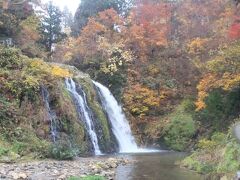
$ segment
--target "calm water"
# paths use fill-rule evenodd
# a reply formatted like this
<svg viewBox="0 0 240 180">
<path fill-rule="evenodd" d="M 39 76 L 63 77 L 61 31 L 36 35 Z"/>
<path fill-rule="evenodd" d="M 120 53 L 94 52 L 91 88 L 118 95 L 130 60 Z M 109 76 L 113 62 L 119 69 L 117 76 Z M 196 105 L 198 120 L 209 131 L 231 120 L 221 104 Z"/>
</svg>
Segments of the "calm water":
<svg viewBox="0 0 240 180">
<path fill-rule="evenodd" d="M 179 166 L 174 164 L 176 163 L 175 162 L 184 158 L 185 154 L 184 153 L 168 152 L 163 152 L 159 153 L 140 154 L 124 155 L 131 159 L 136 160 L 133 164 L 125 166 L 122 166 L 118 167 L 117 171 L 116 180 L 203 180 L 203 177 L 193 172 L 183 169 L 179 168 Z"/>
</svg>

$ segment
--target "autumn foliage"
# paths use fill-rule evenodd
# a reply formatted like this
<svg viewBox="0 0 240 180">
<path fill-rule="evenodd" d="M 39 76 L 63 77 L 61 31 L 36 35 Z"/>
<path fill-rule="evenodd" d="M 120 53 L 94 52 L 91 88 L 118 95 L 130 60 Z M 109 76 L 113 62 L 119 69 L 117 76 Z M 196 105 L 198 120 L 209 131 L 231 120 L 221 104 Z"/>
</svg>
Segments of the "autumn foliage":
<svg viewBox="0 0 240 180">
<path fill-rule="evenodd" d="M 229 30 L 229 34 L 230 38 L 235 39 L 236 39 L 240 38 L 240 25 L 239 20 L 240 22 L 240 18 L 238 15 L 237 17 L 236 15 L 235 20 L 231 26 Z"/>
</svg>

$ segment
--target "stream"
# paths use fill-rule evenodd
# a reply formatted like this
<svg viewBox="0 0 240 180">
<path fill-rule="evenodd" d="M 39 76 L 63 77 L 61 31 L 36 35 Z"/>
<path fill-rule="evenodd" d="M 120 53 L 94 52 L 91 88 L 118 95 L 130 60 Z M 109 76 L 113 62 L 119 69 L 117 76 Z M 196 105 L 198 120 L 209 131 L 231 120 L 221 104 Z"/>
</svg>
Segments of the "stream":
<svg viewBox="0 0 240 180">
<path fill-rule="evenodd" d="M 117 170 L 116 176 L 116 180 L 201 180 L 205 179 L 198 174 L 188 170 L 180 168 L 179 165 L 176 165 L 175 162 L 183 159 L 186 155 L 186 153 L 170 152 L 161 152 L 157 153 L 134 154 L 131 154 L 119 155 L 125 157 L 136 162 L 133 163 L 125 166 L 119 166 Z"/>
</svg>

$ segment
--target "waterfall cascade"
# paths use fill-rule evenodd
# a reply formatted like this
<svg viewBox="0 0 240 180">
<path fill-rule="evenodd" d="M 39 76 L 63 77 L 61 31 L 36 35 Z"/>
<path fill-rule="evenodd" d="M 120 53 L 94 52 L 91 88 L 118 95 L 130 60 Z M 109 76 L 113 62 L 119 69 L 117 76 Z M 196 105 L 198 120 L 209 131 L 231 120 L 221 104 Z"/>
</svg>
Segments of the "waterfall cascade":
<svg viewBox="0 0 240 180">
<path fill-rule="evenodd" d="M 82 90 L 80 86 L 79 87 L 79 91 L 78 93 L 77 88 L 75 83 L 71 78 L 67 78 L 65 82 L 67 90 L 70 92 L 75 102 L 75 104 L 77 108 L 78 113 L 82 120 L 84 120 L 86 127 L 87 130 L 89 135 L 94 149 L 95 155 L 100 155 L 102 154 L 100 150 L 96 133 L 94 127 L 93 121 L 93 117 L 90 109 L 87 103 L 86 95 L 84 91 Z"/>
<path fill-rule="evenodd" d="M 131 132 L 131 130 L 128 122 L 123 112 L 121 107 L 116 100 L 109 90 L 108 88 L 97 82 L 93 81 L 98 91 L 101 101 L 103 107 L 108 116 L 109 121 L 110 121 L 112 126 L 112 130 L 118 142 L 121 154 L 122 153 L 139 152 L 140 149 L 138 148 L 134 138 Z"/>
<path fill-rule="evenodd" d="M 43 101 L 45 105 L 45 107 L 47 111 L 47 117 L 49 121 L 50 119 L 50 127 L 51 135 L 53 142 L 56 142 L 57 136 L 57 123 L 56 118 L 57 120 L 56 112 L 50 108 L 49 101 L 49 94 L 48 90 L 44 87 L 41 88 L 42 93 Z"/>
</svg>

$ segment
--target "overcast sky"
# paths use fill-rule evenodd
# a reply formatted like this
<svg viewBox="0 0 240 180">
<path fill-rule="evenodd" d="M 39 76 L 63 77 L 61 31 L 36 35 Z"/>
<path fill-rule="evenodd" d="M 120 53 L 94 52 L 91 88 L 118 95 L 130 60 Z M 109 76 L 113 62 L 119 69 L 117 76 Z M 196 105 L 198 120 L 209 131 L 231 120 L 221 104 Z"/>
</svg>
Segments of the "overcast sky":
<svg viewBox="0 0 240 180">
<path fill-rule="evenodd" d="M 59 6 L 62 11 L 65 5 L 66 6 L 68 7 L 68 8 L 72 13 L 74 16 L 76 9 L 77 9 L 79 5 L 81 0 L 52 0 L 52 1 L 55 5 Z M 45 3 L 49 1 L 50 0 L 42 0 L 43 3 Z"/>
</svg>

